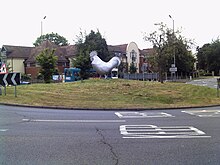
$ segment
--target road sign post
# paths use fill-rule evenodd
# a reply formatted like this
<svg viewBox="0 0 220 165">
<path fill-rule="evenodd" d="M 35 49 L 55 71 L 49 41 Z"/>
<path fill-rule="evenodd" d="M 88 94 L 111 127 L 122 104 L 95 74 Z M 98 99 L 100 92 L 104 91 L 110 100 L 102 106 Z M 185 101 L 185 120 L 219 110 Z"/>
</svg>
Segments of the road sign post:
<svg viewBox="0 0 220 165">
<path fill-rule="evenodd" d="M 172 80 L 175 79 L 175 74 L 177 71 L 177 66 L 176 68 L 174 64 L 173 63 L 169 69 L 169 71 L 170 71 L 172 76 Z"/>
</svg>

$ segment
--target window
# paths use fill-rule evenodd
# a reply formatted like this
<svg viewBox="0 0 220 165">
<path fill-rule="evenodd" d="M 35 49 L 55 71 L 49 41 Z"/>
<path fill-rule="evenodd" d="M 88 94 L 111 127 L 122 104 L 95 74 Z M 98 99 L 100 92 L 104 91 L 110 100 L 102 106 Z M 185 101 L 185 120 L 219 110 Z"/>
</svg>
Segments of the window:
<svg viewBox="0 0 220 165">
<path fill-rule="evenodd" d="M 133 63 L 134 62 L 135 62 L 137 58 L 137 54 L 133 49 L 130 53 L 130 57 Z"/>
</svg>

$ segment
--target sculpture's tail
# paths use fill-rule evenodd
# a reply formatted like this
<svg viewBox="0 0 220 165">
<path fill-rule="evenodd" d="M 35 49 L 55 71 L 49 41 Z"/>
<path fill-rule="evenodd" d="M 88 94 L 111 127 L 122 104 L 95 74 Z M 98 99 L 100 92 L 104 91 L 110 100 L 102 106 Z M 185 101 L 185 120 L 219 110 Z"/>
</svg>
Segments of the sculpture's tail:
<svg viewBox="0 0 220 165">
<path fill-rule="evenodd" d="M 93 57 L 96 56 L 97 56 L 97 52 L 96 51 L 92 51 L 91 53 L 90 51 L 90 60 L 93 61 Z"/>
</svg>

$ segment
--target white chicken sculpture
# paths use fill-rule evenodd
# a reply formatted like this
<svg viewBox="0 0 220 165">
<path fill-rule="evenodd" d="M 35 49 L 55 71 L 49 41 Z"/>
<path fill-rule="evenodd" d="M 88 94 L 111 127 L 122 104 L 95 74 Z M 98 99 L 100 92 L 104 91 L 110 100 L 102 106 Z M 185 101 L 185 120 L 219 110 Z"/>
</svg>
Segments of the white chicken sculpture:
<svg viewBox="0 0 220 165">
<path fill-rule="evenodd" d="M 121 62 L 120 58 L 117 56 L 115 56 L 112 58 L 107 62 L 102 61 L 98 56 L 97 52 L 96 51 L 92 51 L 91 53 L 90 51 L 90 59 L 92 63 L 91 63 L 93 67 L 97 72 L 98 73 L 101 75 L 105 75 L 109 73 L 114 68 L 119 66 Z"/>
</svg>

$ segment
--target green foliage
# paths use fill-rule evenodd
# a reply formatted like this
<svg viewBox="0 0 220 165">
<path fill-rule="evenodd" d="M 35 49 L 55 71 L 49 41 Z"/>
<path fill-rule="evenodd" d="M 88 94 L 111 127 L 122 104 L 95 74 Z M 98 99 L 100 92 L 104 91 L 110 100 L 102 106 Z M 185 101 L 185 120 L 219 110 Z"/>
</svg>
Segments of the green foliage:
<svg viewBox="0 0 220 165">
<path fill-rule="evenodd" d="M 89 52 L 94 51 L 92 50 L 96 50 L 100 58 L 104 61 L 110 60 L 108 58 L 109 55 L 108 48 L 106 41 L 102 36 L 100 32 L 98 30 L 97 32 L 91 31 L 89 35 L 86 36 L 85 41 L 85 46 Z"/>
<path fill-rule="evenodd" d="M 6 63 L 6 68 L 7 72 L 12 72 L 12 68 L 9 62 Z"/>
<path fill-rule="evenodd" d="M 129 70 L 131 74 L 136 73 L 137 69 L 138 68 L 134 65 L 133 61 L 130 66 Z"/>
<path fill-rule="evenodd" d="M 54 43 L 59 46 L 64 46 L 68 45 L 68 43 L 67 39 L 62 36 L 58 35 L 60 34 L 54 33 L 53 32 L 50 34 L 42 35 L 36 39 L 36 40 L 33 44 L 35 47 L 40 45 L 43 41 L 49 40 L 49 41 Z"/>
<path fill-rule="evenodd" d="M 166 24 L 165 26 L 162 22 L 154 25 L 158 26 L 158 30 L 153 32 L 149 34 L 144 36 L 144 40 L 152 43 L 153 47 L 156 51 L 154 57 L 155 55 L 155 58 L 151 60 L 155 60 L 156 65 L 158 68 L 159 76 L 159 80 L 162 84 L 164 79 L 163 76 L 165 71 L 166 73 L 167 67 L 168 55 L 172 48 L 172 46 L 170 47 L 167 46 L 169 42 L 170 40 L 171 42 L 171 30 L 167 29 Z"/>
<path fill-rule="evenodd" d="M 128 73 L 128 64 L 129 63 L 125 62 L 122 61 L 118 68 L 119 73 Z"/>
<path fill-rule="evenodd" d="M 31 80 L 31 76 L 23 73 L 21 75 L 21 80 L 23 81 L 27 81 Z"/>
<path fill-rule="evenodd" d="M 153 65 L 155 69 L 156 68 L 158 69 L 159 75 L 159 82 L 163 82 L 164 77 L 164 73 L 169 71 L 169 69 L 174 62 L 174 54 L 175 56 L 175 63 L 178 69 L 179 74 L 181 72 L 188 73 L 192 71 L 193 69 L 193 65 L 195 61 L 194 57 L 192 55 L 191 51 L 187 50 L 193 45 L 193 41 L 185 39 L 184 37 L 180 35 L 180 31 L 172 32 L 174 31 L 166 27 L 163 23 L 159 23 L 154 25 L 158 26 L 158 30 L 154 32 L 144 36 L 144 40 L 147 41 L 151 42 L 155 51 L 154 57 L 152 57 L 148 58 L 150 65 Z"/>
<path fill-rule="evenodd" d="M 211 43 L 205 44 L 200 48 L 197 49 L 198 52 L 197 53 L 198 65 L 199 69 L 202 69 L 208 72 L 214 71 L 215 75 L 218 75 L 220 70 L 220 40 L 218 39 Z"/>
<path fill-rule="evenodd" d="M 175 59 L 176 67 L 178 68 L 178 72 L 176 73 L 179 73 L 187 75 L 191 73 L 194 69 L 194 64 L 196 60 L 192 54 L 192 52 L 188 50 L 189 46 L 188 45 L 189 41 L 186 41 L 188 40 L 182 38 L 182 36 L 178 36 L 180 37 L 176 38 L 174 45 L 175 49 Z M 174 56 L 173 58 L 173 54 L 171 52 L 172 56 L 169 56 L 168 63 L 169 68 L 173 62 L 172 63 Z M 169 45 L 168 46 L 169 48 Z"/>
<path fill-rule="evenodd" d="M 77 48 L 77 57 L 72 61 L 74 66 L 81 69 L 80 73 L 82 78 L 85 79 L 89 77 L 89 70 L 92 68 L 90 59 L 89 54 L 91 51 L 96 50 L 97 52 L 99 57 L 104 61 L 109 60 L 109 56 L 108 47 L 105 39 L 104 39 L 99 31 L 95 32 L 92 29 L 89 35 L 87 35 L 84 33 L 80 32 L 80 34 L 77 38 L 76 44 Z"/>
<path fill-rule="evenodd" d="M 74 58 L 72 62 L 73 62 L 74 67 L 82 69 L 80 71 L 80 77 L 83 79 L 87 79 L 89 76 L 89 71 L 91 68 L 91 64 L 89 56 L 89 52 L 85 52 L 84 54 L 81 52 L 79 52 L 79 53 L 75 59 Z"/>
<path fill-rule="evenodd" d="M 50 83 L 52 78 L 53 73 L 56 71 L 56 64 L 58 59 L 57 56 L 54 55 L 55 50 L 54 49 L 52 50 L 46 49 L 40 53 L 36 58 L 37 61 L 41 67 L 40 73 L 43 75 L 44 81 L 46 83 Z"/>
</svg>

